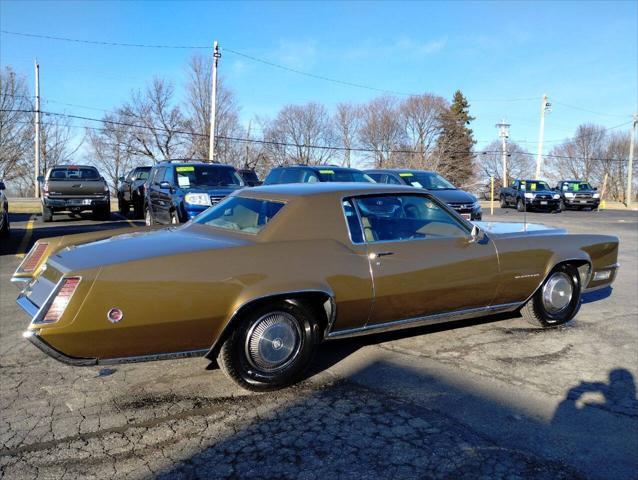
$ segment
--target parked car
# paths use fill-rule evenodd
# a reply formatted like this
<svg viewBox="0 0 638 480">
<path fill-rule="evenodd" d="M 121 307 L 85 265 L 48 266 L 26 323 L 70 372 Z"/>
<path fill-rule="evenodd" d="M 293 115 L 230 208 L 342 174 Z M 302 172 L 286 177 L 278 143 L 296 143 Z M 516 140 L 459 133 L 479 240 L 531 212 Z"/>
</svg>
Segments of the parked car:
<svg viewBox="0 0 638 480">
<path fill-rule="evenodd" d="M 127 216 L 132 205 L 134 213 L 134 218 L 143 218 L 144 212 L 145 183 L 148 179 L 152 166 L 142 166 L 131 169 L 126 175 L 119 178 L 117 197 L 118 201 L 118 210 L 121 215 Z"/>
<path fill-rule="evenodd" d="M 3 181 L 0 181 L 0 237 L 5 237 L 9 236 L 10 230 L 10 222 L 8 210 L 8 200 L 5 194 L 5 185 Z"/>
<path fill-rule="evenodd" d="M 154 166 L 150 172 L 145 193 L 144 215 L 147 225 L 160 224 L 173 224 L 184 223 L 218 202 L 234 191 L 245 186 L 244 182 L 232 166 L 198 161 L 186 162 L 180 160 L 162 162 Z"/>
<path fill-rule="evenodd" d="M 332 166 L 292 165 L 273 168 L 269 173 L 263 183 L 265 185 L 295 183 L 337 182 L 363 182 L 374 183 L 374 180 L 362 171 L 352 168 Z"/>
<path fill-rule="evenodd" d="M 374 170 L 366 170 L 366 173 L 378 183 L 385 183 L 397 185 L 406 185 L 419 188 L 425 188 L 438 198 L 447 204 L 465 218 L 469 220 L 482 220 L 482 210 L 480 205 L 475 196 L 457 188 L 446 179 L 437 173 L 429 171 L 401 169 L 376 169 Z"/>
<path fill-rule="evenodd" d="M 570 208 L 579 210 L 585 208 L 595 209 L 599 207 L 600 201 L 600 195 L 597 191 L 597 188 L 592 187 L 588 182 L 576 180 L 563 180 L 558 183 L 555 190 L 560 196 L 560 205 L 561 211 Z"/>
<path fill-rule="evenodd" d="M 516 207 L 519 212 L 536 210 L 541 211 L 549 211 L 560 212 L 560 195 L 552 189 L 549 186 L 545 181 L 537 180 L 522 180 L 516 179 L 510 187 L 501 188 L 499 193 L 500 207 L 505 208 L 512 206 Z"/>
<path fill-rule="evenodd" d="M 237 171 L 246 185 L 251 187 L 260 185 L 263 183 L 259 179 L 256 173 L 253 169 L 238 169 Z"/>
<path fill-rule="evenodd" d="M 554 327 L 573 319 L 581 304 L 581 292 L 608 286 L 615 280 L 619 239 L 610 235 L 571 234 L 539 225 L 508 223 L 468 223 L 430 192 L 409 187 L 374 184 L 317 183 L 312 185 L 275 185 L 239 190 L 185 225 L 174 228 L 105 231 L 38 240 L 13 276 L 13 282 L 25 285 L 16 301 L 33 318 L 24 336 L 52 357 L 72 365 L 98 365 L 203 355 L 220 366 L 238 385 L 251 390 L 268 390 L 290 385 L 302 376 L 319 342 L 505 312 L 521 311 L 524 317 L 539 327 Z"/>
<path fill-rule="evenodd" d="M 110 193 L 107 183 L 95 167 L 83 165 L 59 165 L 49 169 L 45 176 L 39 176 L 38 180 L 42 186 L 42 221 L 47 222 L 52 221 L 54 213 L 64 211 L 74 214 L 84 211 L 92 211 L 94 216 L 101 219 L 108 219 L 110 215 Z"/>
</svg>

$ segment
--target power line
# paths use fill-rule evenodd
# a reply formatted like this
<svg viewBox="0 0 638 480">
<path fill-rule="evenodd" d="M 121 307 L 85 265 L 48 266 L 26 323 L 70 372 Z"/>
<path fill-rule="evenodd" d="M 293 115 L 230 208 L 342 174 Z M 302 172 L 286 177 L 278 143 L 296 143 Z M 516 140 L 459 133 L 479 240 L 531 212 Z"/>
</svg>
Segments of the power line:
<svg viewBox="0 0 638 480">
<path fill-rule="evenodd" d="M 199 46 L 177 45 L 153 44 L 122 43 L 118 42 L 104 41 L 90 40 L 56 36 L 10 31 L 4 30 L 0 30 L 1 33 L 5 34 L 26 37 L 62 41 L 76 43 L 99 45 L 106 46 L 131 47 L 143 48 L 164 49 L 210 49 L 210 46 Z"/>
<path fill-rule="evenodd" d="M 299 144 L 269 140 L 265 140 L 227 136 L 216 135 L 216 139 L 245 143 L 250 143 L 286 147 L 339 151 L 347 151 L 365 153 L 410 154 L 420 153 L 419 151 L 406 149 L 394 149 L 384 150 L 364 148 L 360 147 L 348 148 L 339 146 L 304 144 Z M 41 111 L 41 114 L 46 115 L 76 119 L 106 124 L 164 132 L 170 133 L 174 135 L 185 135 L 208 138 L 207 134 L 189 131 L 177 130 L 172 130 L 161 127 L 142 125 L 130 123 L 55 112 Z M 609 162 L 625 162 L 625 159 L 611 158 L 592 158 L 576 157 L 548 154 L 543 157 L 564 159 L 583 160 L 589 160 Z M 492 151 L 482 151 L 476 152 L 469 150 L 460 150 L 458 151 L 445 151 L 446 154 L 475 154 L 479 155 L 492 154 L 500 154 L 501 152 L 496 150 Z M 6 109 L 0 109 L 0 112 L 34 113 L 34 110 Z M 71 125 L 68 127 L 77 128 L 82 128 L 100 131 L 108 131 L 104 128 L 85 126 Z M 536 154 L 528 152 L 519 152 L 520 154 L 532 156 Z"/>
<path fill-rule="evenodd" d="M 624 118 L 631 117 L 631 115 L 612 114 L 599 112 L 585 108 L 568 104 L 563 102 L 555 101 L 554 102 L 554 103 L 560 105 L 577 110 L 578 110 L 590 113 L 597 115 L 604 116 L 617 117 Z"/>
</svg>

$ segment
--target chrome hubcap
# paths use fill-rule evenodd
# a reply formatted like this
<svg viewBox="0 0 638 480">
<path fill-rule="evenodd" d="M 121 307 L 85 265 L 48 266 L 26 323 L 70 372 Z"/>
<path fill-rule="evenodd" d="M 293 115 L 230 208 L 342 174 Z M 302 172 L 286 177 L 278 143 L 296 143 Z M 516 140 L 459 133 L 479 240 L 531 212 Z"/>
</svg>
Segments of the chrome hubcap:
<svg viewBox="0 0 638 480">
<path fill-rule="evenodd" d="M 262 371 L 271 372 L 279 370 L 290 364 L 296 357 L 299 352 L 300 346 L 301 333 L 298 324 L 293 316 L 285 312 L 273 312 L 265 315 L 257 320 L 248 333 L 246 340 L 246 353 L 248 361 L 253 367 Z"/>
<path fill-rule="evenodd" d="M 552 314 L 557 313 L 566 308 L 571 302 L 573 294 L 573 288 L 571 280 L 569 276 L 561 271 L 551 276 L 544 286 L 542 298 L 545 309 Z"/>
</svg>

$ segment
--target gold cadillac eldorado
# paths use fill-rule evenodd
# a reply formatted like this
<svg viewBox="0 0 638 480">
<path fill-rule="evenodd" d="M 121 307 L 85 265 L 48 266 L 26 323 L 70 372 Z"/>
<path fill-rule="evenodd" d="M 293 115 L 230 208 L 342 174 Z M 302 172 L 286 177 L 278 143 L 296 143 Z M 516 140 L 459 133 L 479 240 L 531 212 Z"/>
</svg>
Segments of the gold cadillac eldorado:
<svg viewBox="0 0 638 480">
<path fill-rule="evenodd" d="M 310 362 L 317 345 L 322 341 L 506 312 L 518 312 L 541 328 L 564 324 L 577 314 L 583 292 L 608 286 L 616 279 L 618 238 L 606 235 L 572 234 L 540 225 L 507 223 L 469 223 L 430 194 L 415 188 L 375 184 L 320 183 L 265 186 L 239 191 L 182 226 L 159 229 L 115 230 L 38 240 L 11 279 L 23 288 L 16 302 L 33 318 L 24 336 L 50 356 L 72 365 L 97 365 L 205 355 L 241 386 L 253 390 L 277 389 L 298 380 Z"/>
</svg>

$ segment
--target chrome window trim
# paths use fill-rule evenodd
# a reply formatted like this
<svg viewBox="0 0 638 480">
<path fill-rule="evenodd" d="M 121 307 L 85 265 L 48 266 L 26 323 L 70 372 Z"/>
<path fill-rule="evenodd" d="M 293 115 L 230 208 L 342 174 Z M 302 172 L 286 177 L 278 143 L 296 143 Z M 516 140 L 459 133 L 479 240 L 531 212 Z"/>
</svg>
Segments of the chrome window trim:
<svg viewBox="0 0 638 480">
<path fill-rule="evenodd" d="M 510 312 L 515 310 L 520 307 L 523 303 L 516 302 L 512 303 L 490 306 L 467 309 L 416 317 L 400 320 L 387 322 L 331 332 L 326 336 L 326 340 L 334 340 L 344 338 L 348 338 L 365 335 L 399 330 L 421 326 L 479 317 L 499 313 Z"/>
</svg>

